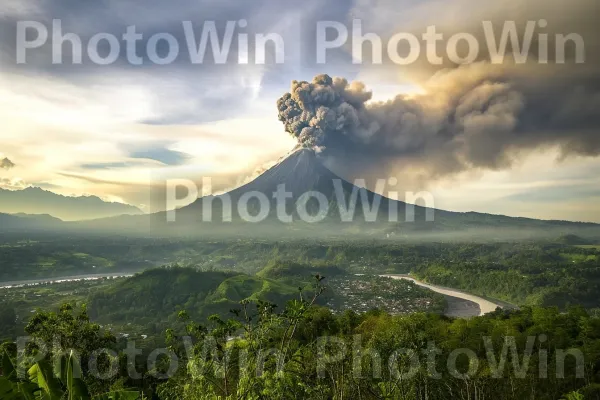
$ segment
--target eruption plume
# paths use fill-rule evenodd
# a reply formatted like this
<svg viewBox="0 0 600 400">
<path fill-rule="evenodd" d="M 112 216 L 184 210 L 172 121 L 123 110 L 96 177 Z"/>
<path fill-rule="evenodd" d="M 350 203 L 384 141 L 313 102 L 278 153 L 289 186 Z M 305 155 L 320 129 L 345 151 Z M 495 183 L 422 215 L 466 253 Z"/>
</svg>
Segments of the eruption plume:
<svg viewBox="0 0 600 400">
<path fill-rule="evenodd" d="M 365 137 L 370 136 L 369 118 L 366 114 L 365 103 L 372 98 L 372 93 L 367 91 L 364 84 L 357 82 L 349 84 L 347 80 L 342 78 L 332 78 L 327 75 L 317 75 L 311 83 L 304 81 L 293 81 L 291 91 L 278 100 L 279 119 L 284 123 L 286 131 L 297 138 L 301 146 L 322 150 L 326 142 L 339 135 L 355 135 Z"/>
<path fill-rule="evenodd" d="M 572 154 L 598 157 L 600 153 L 600 141 L 597 132 L 600 121 L 593 110 L 600 105 L 597 92 L 576 87 L 549 87 L 546 91 L 562 91 L 561 96 L 551 100 L 540 95 L 538 88 L 489 64 L 478 63 L 437 73 L 422 86 L 425 93 L 413 96 L 399 95 L 387 102 L 371 102 L 372 94 L 362 82 L 349 82 L 345 79 L 320 74 L 311 81 L 293 81 L 290 92 L 283 95 L 278 101 L 279 120 L 283 122 L 286 131 L 297 139 L 301 146 L 321 151 L 330 161 L 331 165 L 342 168 L 350 175 L 358 171 L 362 174 L 394 172 L 407 168 L 418 171 L 420 179 L 432 179 L 472 169 L 500 169 L 510 167 L 517 158 L 527 151 L 547 147 L 558 147 L 563 157 Z"/>
</svg>

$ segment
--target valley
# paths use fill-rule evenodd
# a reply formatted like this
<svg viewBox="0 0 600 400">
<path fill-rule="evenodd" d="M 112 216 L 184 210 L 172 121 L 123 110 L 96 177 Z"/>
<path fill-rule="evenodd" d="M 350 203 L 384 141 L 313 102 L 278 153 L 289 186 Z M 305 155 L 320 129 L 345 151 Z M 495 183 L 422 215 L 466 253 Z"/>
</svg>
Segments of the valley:
<svg viewBox="0 0 600 400">
<path fill-rule="evenodd" d="M 65 301 L 89 305 L 92 318 L 105 325 L 114 325 L 119 332 L 140 332 L 157 335 L 176 318 L 177 312 L 185 310 L 200 319 L 215 313 L 225 316 L 242 300 L 267 300 L 282 306 L 297 295 L 299 286 L 309 293 L 311 277 L 318 273 L 326 278 L 323 282 L 331 289 L 324 293 L 321 304 L 338 313 L 350 310 L 361 312 L 377 309 L 398 315 L 417 312 L 445 313 L 450 316 L 469 317 L 495 310 L 496 304 L 485 299 L 492 297 L 520 306 L 555 306 L 563 310 L 577 302 L 595 314 L 600 307 L 596 294 L 600 288 L 599 250 L 595 247 L 550 242 L 466 244 L 458 243 L 424 243 L 420 244 L 377 242 L 362 245 L 343 241 L 326 245 L 313 242 L 223 241 L 198 242 L 149 239 L 114 240 L 109 238 L 39 238 L 35 241 L 13 236 L 1 249 L 0 268 L 6 278 L 18 271 L 22 277 L 39 275 L 38 279 L 4 281 L 0 286 L 17 286 L 0 291 L 3 300 L 0 306 L 8 315 L 14 312 L 18 317 L 17 329 L 22 329 L 27 318 L 34 309 L 56 309 Z M 410 278 L 428 283 L 397 282 L 395 287 L 384 281 L 378 282 L 377 275 L 403 275 L 411 273 Z M 35 263 L 41 260 L 45 263 L 41 267 Z M 149 301 L 155 297 L 156 305 Z"/>
</svg>

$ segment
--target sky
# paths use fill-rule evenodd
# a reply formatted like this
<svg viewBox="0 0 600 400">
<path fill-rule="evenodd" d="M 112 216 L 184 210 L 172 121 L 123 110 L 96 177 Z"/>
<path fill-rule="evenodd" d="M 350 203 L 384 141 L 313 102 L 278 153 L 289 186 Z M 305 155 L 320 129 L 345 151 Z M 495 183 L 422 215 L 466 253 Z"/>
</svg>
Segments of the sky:
<svg viewBox="0 0 600 400">
<path fill-rule="evenodd" d="M 281 123 L 277 100 L 290 90 L 292 80 L 309 81 L 319 73 L 348 80 L 343 96 L 363 96 L 355 105 L 357 122 L 321 134 L 323 162 L 347 180 L 397 177 L 401 190 L 433 192 L 436 207 L 456 211 L 474 211 L 538 218 L 600 222 L 600 85 L 597 17 L 600 6 L 596 0 L 545 0 L 489 2 L 470 0 L 363 0 L 303 1 L 261 0 L 246 2 L 235 0 L 125 1 L 95 0 L 4 0 L 0 6 L 0 117 L 4 122 L 0 137 L 0 188 L 15 190 L 35 186 L 65 195 L 95 195 L 104 199 L 132 204 L 150 213 L 157 210 L 165 179 L 213 177 L 214 190 L 228 190 L 245 182 L 290 152 L 299 142 Z M 446 55 L 441 64 L 429 62 L 425 49 L 411 64 L 401 65 L 383 51 L 382 63 L 373 62 L 368 44 L 358 61 L 352 47 L 353 21 L 360 20 L 363 32 L 376 34 L 384 44 L 399 32 L 420 36 L 432 25 L 446 37 L 466 31 L 480 42 L 480 55 L 461 66 Z M 210 53 L 202 63 L 191 63 L 182 22 L 189 20 L 198 35 L 210 20 L 223 33 L 229 21 L 251 38 L 248 52 L 235 37 L 227 62 L 218 65 Z M 537 22 L 530 58 L 520 65 L 509 55 L 503 63 L 494 64 L 486 55 L 489 45 L 483 35 L 483 20 L 502 28 L 503 21 L 514 21 L 524 35 L 527 20 Z M 98 65 L 86 49 L 93 36 L 103 32 L 120 38 L 132 25 L 143 37 L 133 49 L 145 59 L 141 66 L 132 64 L 123 44 L 111 65 Z M 348 42 L 328 51 L 325 64 L 318 61 L 318 22 L 342 23 L 349 31 Z M 166 32 L 179 42 L 179 56 L 164 66 L 150 61 L 146 46 L 150 36 Z M 19 23 L 34 21 L 48 29 L 48 41 L 38 48 L 26 50 L 26 63 L 19 63 Z M 69 43 L 62 46 L 62 63 L 54 62 L 53 20 L 60 20 L 63 34 L 75 33 L 82 41 L 82 64 L 75 64 Z M 277 63 L 274 47 L 267 48 L 266 63 L 258 65 L 252 51 L 256 34 L 277 34 L 284 40 L 284 62 Z M 565 64 L 556 63 L 554 35 L 576 33 L 584 39 L 583 62 L 573 46 L 567 48 Z M 543 40 L 536 32 L 548 33 L 550 50 L 549 63 L 541 64 L 537 45 Z M 164 57 L 169 52 L 162 40 L 156 53 Z M 98 54 L 109 54 L 106 41 L 99 45 Z M 24 39 L 32 41 L 35 29 L 31 28 Z M 342 107 L 337 115 L 352 116 Z M 464 43 L 457 48 L 464 59 Z M 249 63 L 239 62 L 248 53 Z"/>
</svg>

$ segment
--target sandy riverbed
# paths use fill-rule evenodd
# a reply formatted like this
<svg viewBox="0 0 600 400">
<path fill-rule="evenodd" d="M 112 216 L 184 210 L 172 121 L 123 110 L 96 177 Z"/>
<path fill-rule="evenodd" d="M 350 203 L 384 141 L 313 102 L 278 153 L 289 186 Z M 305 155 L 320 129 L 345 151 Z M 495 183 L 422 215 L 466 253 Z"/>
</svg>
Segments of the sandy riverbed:
<svg viewBox="0 0 600 400">
<path fill-rule="evenodd" d="M 397 279 L 409 280 L 420 286 L 424 287 L 441 294 L 445 296 L 447 301 L 447 308 L 444 315 L 463 318 L 481 315 L 494 311 L 499 307 L 504 309 L 504 305 L 490 301 L 481 297 L 450 288 L 442 287 L 421 282 L 407 275 L 383 275 L 381 276 Z"/>
</svg>

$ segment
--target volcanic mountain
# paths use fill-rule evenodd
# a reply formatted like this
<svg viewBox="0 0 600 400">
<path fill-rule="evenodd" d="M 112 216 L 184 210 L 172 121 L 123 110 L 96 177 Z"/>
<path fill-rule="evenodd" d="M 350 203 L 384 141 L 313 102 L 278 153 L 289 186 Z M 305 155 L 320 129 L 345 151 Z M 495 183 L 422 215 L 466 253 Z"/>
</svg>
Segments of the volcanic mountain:
<svg viewBox="0 0 600 400">
<path fill-rule="evenodd" d="M 329 198 L 333 198 L 333 182 L 336 180 L 343 180 L 323 165 L 319 160 L 315 152 L 306 148 L 302 148 L 295 151 L 274 166 L 263 173 L 250 182 L 236 189 L 229 193 L 233 199 L 239 197 L 245 193 L 252 191 L 256 191 L 264 193 L 271 193 L 277 191 L 278 185 L 284 184 L 287 191 L 293 193 L 293 198 L 296 199 L 306 192 L 313 191 L 322 193 Z M 349 183 L 344 181 L 345 186 L 350 185 Z"/>
<path fill-rule="evenodd" d="M 295 151 L 252 181 L 227 193 L 200 198 L 192 204 L 174 211 L 143 215 L 120 216 L 84 222 L 54 224 L 56 231 L 79 232 L 117 233 L 122 235 L 165 236 L 195 236 L 209 238 L 225 237 L 280 238 L 299 238 L 314 239 L 319 237 L 362 238 L 383 238 L 399 235 L 403 237 L 433 235 L 437 239 L 450 240 L 462 238 L 495 239 L 514 239 L 518 237 L 556 237 L 567 233 L 600 238 L 600 224 L 559 221 L 548 221 L 471 212 L 459 213 L 418 206 L 380 196 L 367 189 L 358 187 L 336 175 L 322 163 L 320 157 L 311 150 L 303 148 Z M 26 221 L 12 219 L 11 224 Z M 31 221 L 27 221 L 27 229 L 31 228 Z"/>
<path fill-rule="evenodd" d="M 210 206 L 212 220 L 220 221 L 230 219 L 234 221 L 245 221 L 257 219 L 262 215 L 264 221 L 283 222 L 280 215 L 288 215 L 293 221 L 346 222 L 370 220 L 382 221 L 389 220 L 388 208 L 390 204 L 405 209 L 405 203 L 390 200 L 366 189 L 358 187 L 338 176 L 322 164 L 315 152 L 309 149 L 303 148 L 297 150 L 247 184 L 221 195 L 201 198 L 192 204 L 177 211 L 177 218 L 183 214 L 186 221 L 202 219 L 206 222 L 206 214 L 202 212 Z M 365 218 L 363 206 L 367 207 L 367 213 L 370 217 Z M 350 215 L 352 203 L 355 210 L 354 215 Z M 285 190 L 286 197 L 282 198 Z"/>
<path fill-rule="evenodd" d="M 367 189 L 356 186 L 340 177 L 324 166 L 319 156 L 312 150 L 304 148 L 295 151 L 252 181 L 225 194 L 201 198 L 190 205 L 176 211 L 176 226 L 182 227 L 193 223 L 196 232 L 230 227 L 237 232 L 246 231 L 251 235 L 272 229 L 285 232 L 304 230 L 310 238 L 313 234 L 342 235 L 367 234 L 381 237 L 398 234 L 423 233 L 440 233 L 477 231 L 476 235 L 496 235 L 501 229 L 510 237 L 516 234 L 527 234 L 526 230 L 552 233 L 552 235 L 591 229 L 600 234 L 599 225 L 561 221 L 548 221 L 471 212 L 461 213 L 423 207 L 383 197 Z M 246 205 L 247 215 L 259 218 L 261 223 L 251 223 L 239 213 L 239 204 Z M 283 187 L 288 194 L 288 199 L 279 202 L 273 197 Z M 323 205 L 315 198 L 315 192 L 326 203 L 327 215 L 322 214 Z M 282 221 L 281 215 L 288 215 L 294 222 Z M 257 196 L 263 197 L 263 205 L 259 204 Z M 206 215 L 210 215 L 212 222 L 207 224 Z M 299 214 L 299 208 L 305 210 L 304 217 Z M 159 218 L 166 219 L 165 214 L 161 213 Z M 308 202 L 304 197 L 310 193 Z M 208 206 L 210 213 L 204 214 Z M 355 206 L 352 214 L 352 202 Z"/>
</svg>

